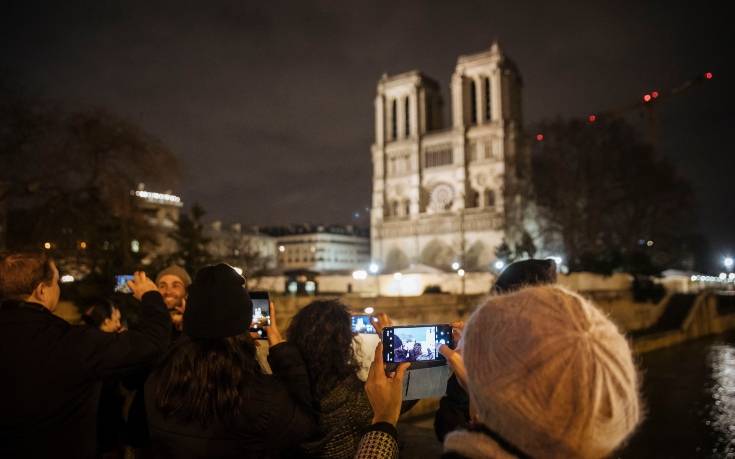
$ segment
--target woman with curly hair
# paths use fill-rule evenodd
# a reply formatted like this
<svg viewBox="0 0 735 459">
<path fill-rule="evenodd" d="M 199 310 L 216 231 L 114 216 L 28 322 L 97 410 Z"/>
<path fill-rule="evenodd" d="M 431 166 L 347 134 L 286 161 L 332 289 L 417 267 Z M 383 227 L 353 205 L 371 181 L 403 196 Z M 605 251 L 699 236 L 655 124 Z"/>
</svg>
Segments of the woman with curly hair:
<svg viewBox="0 0 735 459">
<path fill-rule="evenodd" d="M 351 458 L 355 454 L 363 429 L 370 425 L 372 417 L 372 411 L 364 390 L 364 385 L 357 375 L 360 368 L 353 345 L 354 337 L 351 326 L 351 315 L 346 306 L 337 300 L 325 301 L 320 300 L 311 303 L 299 311 L 293 318 L 287 333 L 288 341 L 300 349 L 307 368 L 313 397 L 318 413 L 318 422 L 321 434 L 318 440 L 301 444 L 302 453 L 308 457 L 333 458 Z"/>
</svg>

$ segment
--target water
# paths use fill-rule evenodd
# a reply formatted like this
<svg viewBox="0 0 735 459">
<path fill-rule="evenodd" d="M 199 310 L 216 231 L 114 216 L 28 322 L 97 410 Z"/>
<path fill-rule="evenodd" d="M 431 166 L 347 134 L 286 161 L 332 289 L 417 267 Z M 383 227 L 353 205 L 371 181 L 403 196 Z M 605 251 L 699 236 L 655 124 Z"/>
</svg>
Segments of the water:
<svg viewBox="0 0 735 459">
<path fill-rule="evenodd" d="M 735 332 L 723 334 L 685 343 L 672 347 L 644 354 L 638 359 L 643 376 L 643 394 L 647 411 L 645 419 L 626 447 L 615 456 L 623 458 L 735 458 Z"/>
<path fill-rule="evenodd" d="M 646 417 L 626 446 L 611 457 L 620 458 L 735 458 L 735 331 L 724 334 L 688 342 L 672 347 L 644 354 L 637 358 L 643 379 L 642 393 L 646 411 Z M 403 458 L 420 458 L 439 457 L 442 448 L 435 439 L 432 427 L 433 417 L 418 422 L 402 423 L 398 428 L 406 448 L 400 453 Z"/>
</svg>

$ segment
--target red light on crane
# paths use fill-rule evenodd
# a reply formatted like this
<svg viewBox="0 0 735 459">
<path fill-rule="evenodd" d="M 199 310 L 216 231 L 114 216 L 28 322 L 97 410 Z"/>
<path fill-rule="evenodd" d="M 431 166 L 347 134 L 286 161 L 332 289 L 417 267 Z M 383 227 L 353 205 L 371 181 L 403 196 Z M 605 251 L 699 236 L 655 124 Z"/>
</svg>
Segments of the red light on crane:
<svg viewBox="0 0 735 459">
<path fill-rule="evenodd" d="M 594 123 L 597 119 L 596 115 L 592 114 L 588 116 L 588 119 L 589 123 Z"/>
<path fill-rule="evenodd" d="M 537 134 L 536 136 L 536 140 L 540 142 L 541 140 L 542 142 L 544 138 L 543 134 Z"/>
<path fill-rule="evenodd" d="M 643 97 L 643 101 L 647 103 L 648 102 L 650 102 L 652 98 L 650 94 L 645 94 Z"/>
<path fill-rule="evenodd" d="M 654 90 L 651 94 L 651 97 L 654 98 L 654 99 L 659 97 L 659 92 L 655 91 Z"/>
<path fill-rule="evenodd" d="M 711 72 L 706 72 L 704 76 L 705 76 L 706 79 L 711 80 L 713 77 L 713 73 Z"/>
</svg>

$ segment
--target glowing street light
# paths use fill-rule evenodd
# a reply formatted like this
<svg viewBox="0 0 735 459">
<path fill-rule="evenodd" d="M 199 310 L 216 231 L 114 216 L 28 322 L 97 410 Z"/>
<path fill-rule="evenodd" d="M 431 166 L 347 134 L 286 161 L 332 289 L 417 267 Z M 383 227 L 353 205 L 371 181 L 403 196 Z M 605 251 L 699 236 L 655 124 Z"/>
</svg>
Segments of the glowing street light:
<svg viewBox="0 0 735 459">
<path fill-rule="evenodd" d="M 371 274 L 377 274 L 379 271 L 379 266 L 378 264 L 373 262 L 374 263 L 370 263 L 368 270 Z"/>
<path fill-rule="evenodd" d="M 494 264 L 495 269 L 499 271 L 502 270 L 505 266 L 505 262 L 501 260 L 497 260 Z"/>
<path fill-rule="evenodd" d="M 45 242 L 43 245 L 44 249 L 49 250 L 53 247 L 52 246 L 51 242 Z"/>
<path fill-rule="evenodd" d="M 464 277 L 465 275 L 466 274 L 464 269 L 459 269 L 458 268 L 457 273 L 460 277 Z"/>
<path fill-rule="evenodd" d="M 562 257 L 558 255 L 554 255 L 547 258 L 554 261 L 557 267 L 557 268 L 561 266 L 563 262 L 563 257 Z"/>
<path fill-rule="evenodd" d="M 460 268 L 460 264 L 457 262 L 453 262 L 451 266 L 452 270 L 458 270 Z"/>
<path fill-rule="evenodd" d="M 353 279 L 358 280 L 362 280 L 366 279 L 368 274 L 365 270 L 355 270 L 357 271 L 353 271 L 352 275 Z"/>
<path fill-rule="evenodd" d="M 732 269 L 735 263 L 735 260 L 730 256 L 725 256 L 723 260 L 723 264 L 728 271 Z"/>
<path fill-rule="evenodd" d="M 60 281 L 62 283 L 70 283 L 75 281 L 75 278 L 71 275 L 68 274 L 61 276 Z"/>
</svg>

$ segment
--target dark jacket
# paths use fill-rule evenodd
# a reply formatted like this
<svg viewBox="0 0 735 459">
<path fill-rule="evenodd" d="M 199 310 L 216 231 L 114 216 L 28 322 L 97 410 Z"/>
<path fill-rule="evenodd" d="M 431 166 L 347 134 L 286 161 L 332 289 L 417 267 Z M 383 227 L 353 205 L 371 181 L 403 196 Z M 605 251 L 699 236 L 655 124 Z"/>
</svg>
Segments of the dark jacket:
<svg viewBox="0 0 735 459">
<path fill-rule="evenodd" d="M 459 383 L 456 374 L 452 374 L 447 383 L 446 395 L 442 397 L 435 417 L 434 426 L 435 432 L 438 440 L 442 443 L 447 434 L 457 429 L 467 428 L 470 424 L 469 399 L 467 392 L 462 387 Z"/>
<path fill-rule="evenodd" d="M 0 367 L 3 372 L 0 383 L 0 457 L 94 457 L 96 446 L 96 419 L 102 378 L 121 373 L 159 358 L 167 348 L 170 337 L 170 319 L 161 295 L 157 292 L 148 292 L 143 296 L 142 319 L 139 325 L 126 332 L 117 334 L 106 333 L 90 326 L 74 326 L 55 316 L 39 304 L 7 300 L 0 304 Z"/>
<path fill-rule="evenodd" d="M 290 454 L 296 446 L 316 434 L 316 417 L 311 408 L 312 402 L 308 377 L 303 359 L 296 348 L 285 342 L 270 348 L 268 359 L 273 375 L 259 374 L 242 389 L 247 395 L 242 417 L 232 426 L 216 423 L 203 428 L 199 422 L 186 422 L 170 416 L 165 418 L 156 406 L 155 393 L 160 380 L 160 372 L 153 371 L 145 386 L 145 401 L 153 449 L 156 457 L 167 458 L 239 458 L 248 457 L 267 458 Z"/>
</svg>

